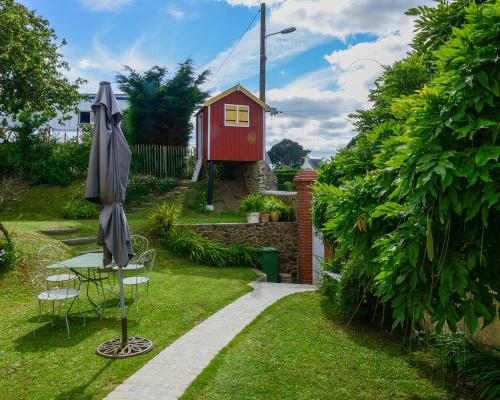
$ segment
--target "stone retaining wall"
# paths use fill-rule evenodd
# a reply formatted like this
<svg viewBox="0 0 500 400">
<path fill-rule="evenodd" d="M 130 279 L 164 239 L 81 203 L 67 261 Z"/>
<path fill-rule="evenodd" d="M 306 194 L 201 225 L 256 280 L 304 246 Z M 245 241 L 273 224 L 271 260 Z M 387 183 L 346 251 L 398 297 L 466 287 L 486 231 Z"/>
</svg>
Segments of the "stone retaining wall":
<svg viewBox="0 0 500 400">
<path fill-rule="evenodd" d="M 194 224 L 188 225 L 201 235 L 211 240 L 228 245 L 233 244 L 244 244 L 256 247 L 272 246 L 279 251 L 279 273 L 290 273 L 292 276 L 292 282 L 297 282 L 297 226 L 296 222 L 279 222 L 271 223 L 248 224 L 244 223 L 224 223 L 202 224 Z"/>
</svg>

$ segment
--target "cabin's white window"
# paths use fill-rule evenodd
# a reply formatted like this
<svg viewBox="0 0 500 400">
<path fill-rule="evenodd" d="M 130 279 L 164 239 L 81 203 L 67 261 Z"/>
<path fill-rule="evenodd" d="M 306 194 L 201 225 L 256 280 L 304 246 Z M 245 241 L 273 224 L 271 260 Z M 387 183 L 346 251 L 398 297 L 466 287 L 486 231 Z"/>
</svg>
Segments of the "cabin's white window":
<svg viewBox="0 0 500 400">
<path fill-rule="evenodd" d="M 249 106 L 241 105 L 235 105 L 225 104 L 225 126 L 249 127 Z"/>
</svg>

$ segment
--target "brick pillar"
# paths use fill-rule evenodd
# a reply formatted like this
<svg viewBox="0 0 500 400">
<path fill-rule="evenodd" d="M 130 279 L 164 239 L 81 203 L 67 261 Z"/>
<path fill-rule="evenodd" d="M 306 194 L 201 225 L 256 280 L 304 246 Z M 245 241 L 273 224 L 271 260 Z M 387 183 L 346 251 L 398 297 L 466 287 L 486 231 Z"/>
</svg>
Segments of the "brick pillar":
<svg viewBox="0 0 500 400">
<path fill-rule="evenodd" d="M 313 233 L 311 205 L 312 201 L 312 185 L 315 181 L 317 177 L 316 172 L 311 170 L 303 170 L 298 172 L 294 179 L 294 182 L 297 190 L 296 213 L 298 236 L 298 282 L 304 284 L 312 284 L 313 258 L 312 260 Z"/>
</svg>

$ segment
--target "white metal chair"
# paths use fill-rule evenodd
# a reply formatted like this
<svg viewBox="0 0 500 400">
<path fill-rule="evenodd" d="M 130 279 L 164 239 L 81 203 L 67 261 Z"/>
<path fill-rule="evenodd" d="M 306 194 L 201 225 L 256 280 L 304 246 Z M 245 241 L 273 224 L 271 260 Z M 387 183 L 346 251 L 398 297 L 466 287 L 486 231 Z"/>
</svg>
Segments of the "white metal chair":
<svg viewBox="0 0 500 400">
<path fill-rule="evenodd" d="M 57 288 L 47 288 L 47 274 L 42 273 L 35 276 L 31 281 L 38 304 L 39 308 L 39 315 L 38 322 L 40 322 L 43 312 L 43 303 L 52 303 L 52 317 L 55 318 L 55 304 L 58 302 L 63 303 L 65 311 L 64 313 L 68 337 L 69 337 L 70 332 L 68 316 L 76 300 L 78 304 L 78 313 L 83 316 L 84 322 L 85 325 L 85 316 L 81 313 L 79 301 L 81 283 L 81 279 L 77 277 L 71 282 L 75 284 L 73 287 Z"/>
<path fill-rule="evenodd" d="M 146 237 L 139 235 L 131 235 L 131 240 L 132 248 L 135 254 L 130 260 L 127 266 L 123 267 L 122 270 L 123 272 L 140 270 L 144 268 L 144 264 L 142 262 L 142 256 L 148 249 L 149 243 Z M 114 265 L 112 270 L 117 271 L 118 270 L 118 266 Z"/>
<path fill-rule="evenodd" d="M 144 266 L 144 275 L 130 276 L 123 279 L 123 286 L 131 286 L 131 293 L 135 291 L 135 295 L 137 310 L 139 309 L 139 286 L 144 285 L 146 286 L 146 295 L 149 296 L 149 282 L 150 280 L 149 275 L 152 270 L 154 266 L 155 258 L 156 253 L 154 249 L 150 249 L 143 253 L 137 263 Z"/>
<path fill-rule="evenodd" d="M 78 278 L 76 275 L 68 272 L 66 267 L 58 262 L 62 261 L 65 257 L 64 252 L 59 248 L 53 245 L 45 245 L 39 249 L 38 255 L 38 259 L 44 268 L 48 267 L 50 265 L 59 264 L 62 268 L 51 269 L 51 273 L 46 275 L 47 288 L 49 286 L 56 288 L 60 286 L 64 286 Z"/>
</svg>

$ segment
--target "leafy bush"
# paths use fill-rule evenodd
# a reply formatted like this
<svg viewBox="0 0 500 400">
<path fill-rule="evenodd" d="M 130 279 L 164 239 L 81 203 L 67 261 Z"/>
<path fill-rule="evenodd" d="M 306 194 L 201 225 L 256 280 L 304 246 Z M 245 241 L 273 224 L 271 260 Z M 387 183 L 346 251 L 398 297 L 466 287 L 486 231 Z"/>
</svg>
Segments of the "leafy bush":
<svg viewBox="0 0 500 400">
<path fill-rule="evenodd" d="M 279 166 L 281 167 L 277 168 L 273 171 L 278 181 L 278 189 L 281 190 L 287 190 L 289 189 L 285 189 L 285 183 L 292 183 L 296 174 L 297 174 L 298 170 L 297 168 L 293 168 L 288 166 Z"/>
<path fill-rule="evenodd" d="M 500 347 L 496 346 L 480 346 L 472 340 L 462 333 L 450 333 L 442 335 L 431 335 L 429 343 L 437 349 L 443 363 L 446 367 L 451 369 L 456 372 L 460 380 L 464 385 L 472 383 L 473 389 L 480 399 L 489 400 L 495 400 L 500 398 Z"/>
<path fill-rule="evenodd" d="M 167 192 L 173 189 L 177 184 L 177 180 L 174 178 L 160 178 L 150 175 L 137 174 L 129 176 L 127 185 L 126 202 L 138 202 L 145 196 L 151 193 L 159 194 Z"/>
<path fill-rule="evenodd" d="M 159 238 L 162 243 L 173 252 L 184 256 L 195 262 L 218 267 L 245 266 L 250 266 L 255 267 L 259 265 L 257 250 L 248 246 L 235 245 L 227 246 L 219 243 L 213 242 L 201 236 L 187 226 L 176 224 L 180 211 L 179 206 L 164 203 L 156 208 L 151 215 L 149 219 L 150 223 L 150 230 L 152 234 Z"/>
<path fill-rule="evenodd" d="M 64 218 L 71 219 L 80 219 L 91 218 L 95 217 L 99 214 L 100 210 L 99 206 L 86 200 L 85 197 L 85 184 L 83 183 L 76 186 L 72 191 L 70 195 L 69 199 L 63 207 L 62 211 Z"/>
<path fill-rule="evenodd" d="M 15 251 L 13 243 L 10 237 L 9 233 L 5 227 L 0 223 L 0 273 L 5 271 L 12 267 L 15 261 L 16 256 L 15 255 Z"/>
<path fill-rule="evenodd" d="M 292 191 L 294 190 L 294 186 L 293 182 L 287 181 L 285 181 L 282 185 L 282 189 L 285 191 Z"/>
<path fill-rule="evenodd" d="M 288 205 L 278 198 L 274 196 L 265 197 L 262 210 L 268 213 L 272 212 L 276 212 L 280 214 L 281 221 L 292 221 L 294 218 L 294 211 L 292 207 Z"/>
<path fill-rule="evenodd" d="M 266 196 L 259 194 L 251 194 L 242 199 L 240 206 L 240 211 L 248 213 L 259 212 L 263 211 L 264 204 Z"/>
<path fill-rule="evenodd" d="M 500 6 L 497 2 L 487 1 L 481 4 L 465 2 L 438 2 L 436 8 L 420 7 L 409 12 L 419 17 L 416 24 L 418 30 L 413 46 L 415 51 L 405 59 L 388 68 L 369 95 L 374 108 L 356 114 L 354 119 L 359 132 L 353 145 L 344 149 L 322 166 L 314 200 L 315 223 L 322 230 L 327 241 L 337 244 L 336 254 L 354 260 L 352 278 L 361 285 L 363 293 L 392 308 L 393 326 L 413 325 L 427 311 L 439 330 L 446 324 L 453 330 L 463 317 L 470 332 L 476 331 L 478 318 L 483 317 L 486 325 L 493 321 L 498 312 L 499 295 L 491 290 L 500 287 L 500 249 L 497 242 L 500 235 L 500 180 L 498 134 L 500 119 L 500 78 L 497 59 L 500 52 Z M 371 300 L 360 304 L 370 313 Z M 353 302 L 345 307 L 356 307 L 357 296 L 353 296 Z"/>
</svg>

